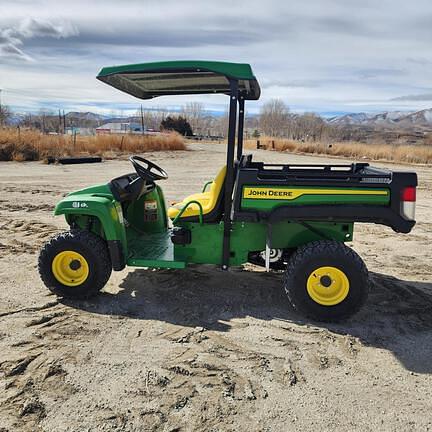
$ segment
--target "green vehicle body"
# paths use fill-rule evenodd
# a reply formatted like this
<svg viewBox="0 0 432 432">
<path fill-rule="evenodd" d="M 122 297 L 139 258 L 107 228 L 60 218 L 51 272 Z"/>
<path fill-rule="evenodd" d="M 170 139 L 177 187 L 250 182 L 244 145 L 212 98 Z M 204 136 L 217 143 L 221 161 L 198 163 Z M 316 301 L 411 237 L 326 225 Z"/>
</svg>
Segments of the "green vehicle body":
<svg viewBox="0 0 432 432">
<path fill-rule="evenodd" d="M 89 229 L 106 240 L 110 244 L 120 244 L 125 265 L 132 266 L 182 268 L 189 264 L 222 264 L 222 251 L 224 222 L 213 223 L 183 222 L 180 217 L 175 225 L 191 231 L 191 244 L 172 244 L 168 236 L 169 224 L 162 189 L 158 186 L 151 192 L 143 196 L 128 207 L 127 214 L 123 215 L 121 207 L 112 194 L 108 184 L 101 184 L 71 193 L 58 203 L 55 209 L 55 215 L 64 215 L 69 225 L 83 229 Z M 299 223 L 287 220 L 278 222 L 272 225 L 270 244 L 276 249 L 289 249 L 323 238 L 345 242 L 353 240 L 353 223 L 349 221 L 343 222 L 330 222 L 306 221 Z M 229 266 L 237 266 L 248 262 L 249 253 L 264 250 L 268 239 L 267 224 L 263 222 L 239 222 L 233 221 L 231 229 L 230 256 Z M 388 205 L 390 198 L 390 191 L 386 188 L 371 190 L 373 195 L 355 194 L 360 190 L 343 188 L 332 188 L 344 194 L 329 194 L 328 188 L 322 188 L 326 195 L 314 186 L 310 194 L 288 201 L 288 205 L 312 205 L 347 203 L 370 205 Z M 260 200 L 242 198 L 242 206 L 246 209 L 258 209 L 270 212 L 281 205 L 287 205 L 287 200 L 264 199 Z M 146 203 L 151 202 L 156 209 L 152 211 L 152 217 L 146 217 Z"/>
</svg>

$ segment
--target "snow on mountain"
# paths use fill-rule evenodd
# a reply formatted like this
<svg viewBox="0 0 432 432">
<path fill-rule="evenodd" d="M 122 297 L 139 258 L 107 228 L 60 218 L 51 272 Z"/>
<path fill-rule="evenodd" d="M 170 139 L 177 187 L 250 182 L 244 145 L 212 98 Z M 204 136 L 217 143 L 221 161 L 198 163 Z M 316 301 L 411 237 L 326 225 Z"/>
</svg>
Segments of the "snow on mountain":
<svg viewBox="0 0 432 432">
<path fill-rule="evenodd" d="M 107 118 L 107 116 L 98 114 L 91 112 L 75 112 L 71 111 L 66 114 L 66 118 L 73 118 L 83 120 L 87 120 L 96 121 L 103 120 Z"/>
<path fill-rule="evenodd" d="M 373 115 L 365 113 L 351 113 L 340 116 L 333 117 L 327 120 L 329 121 L 327 122 L 331 123 L 343 125 L 344 124 L 363 124 L 368 122 L 371 117 L 373 117 Z"/>
<path fill-rule="evenodd" d="M 327 119 L 329 123 L 337 125 L 354 125 L 377 126 L 381 125 L 386 126 L 398 125 L 401 126 L 432 126 L 432 108 L 414 112 L 391 111 L 377 114 L 357 113 L 352 113 Z"/>
<path fill-rule="evenodd" d="M 427 109 L 412 113 L 401 118 L 399 120 L 400 123 L 428 126 L 432 126 L 432 109 Z"/>
</svg>

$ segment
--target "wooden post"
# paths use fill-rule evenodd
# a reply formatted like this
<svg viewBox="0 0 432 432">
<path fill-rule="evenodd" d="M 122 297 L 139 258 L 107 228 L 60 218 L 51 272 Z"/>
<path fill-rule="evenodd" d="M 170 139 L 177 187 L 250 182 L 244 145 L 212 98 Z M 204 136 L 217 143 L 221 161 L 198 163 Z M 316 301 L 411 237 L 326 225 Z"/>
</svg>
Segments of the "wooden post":
<svg viewBox="0 0 432 432">
<path fill-rule="evenodd" d="M 260 140 L 257 140 L 257 149 L 260 149 Z"/>
<path fill-rule="evenodd" d="M 76 146 L 76 130 L 74 130 L 73 133 L 73 152 L 75 156 Z"/>
<path fill-rule="evenodd" d="M 275 142 L 273 139 L 271 143 L 272 145 L 272 149 L 275 149 Z"/>
</svg>

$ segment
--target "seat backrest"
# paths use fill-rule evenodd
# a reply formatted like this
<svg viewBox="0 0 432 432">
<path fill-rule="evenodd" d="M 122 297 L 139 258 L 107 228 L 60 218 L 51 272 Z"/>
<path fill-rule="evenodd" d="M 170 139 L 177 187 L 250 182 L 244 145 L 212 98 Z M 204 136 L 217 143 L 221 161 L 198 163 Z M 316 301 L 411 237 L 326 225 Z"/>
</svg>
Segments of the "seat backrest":
<svg viewBox="0 0 432 432">
<path fill-rule="evenodd" d="M 209 200 L 206 206 L 204 217 L 204 222 L 216 222 L 220 220 L 222 214 L 223 202 L 224 188 L 227 169 L 225 165 L 219 172 L 213 181 L 209 189 Z"/>
<path fill-rule="evenodd" d="M 207 192 L 206 193 L 198 194 L 197 200 L 202 204 L 203 210 L 203 220 L 206 222 L 217 222 L 220 220 L 222 212 L 224 189 L 226 173 L 227 170 L 225 165 L 219 172 L 211 184 Z M 194 216 L 187 216 L 185 212 L 181 217 L 183 220 L 187 220 L 194 221 L 198 220 L 199 212 L 196 211 Z M 186 199 L 181 204 L 188 200 Z"/>
<path fill-rule="evenodd" d="M 227 168 L 225 165 L 219 172 L 211 184 L 211 185 L 209 189 L 209 205 L 210 209 L 214 208 L 218 200 L 218 198 L 224 185 L 226 174 Z"/>
</svg>

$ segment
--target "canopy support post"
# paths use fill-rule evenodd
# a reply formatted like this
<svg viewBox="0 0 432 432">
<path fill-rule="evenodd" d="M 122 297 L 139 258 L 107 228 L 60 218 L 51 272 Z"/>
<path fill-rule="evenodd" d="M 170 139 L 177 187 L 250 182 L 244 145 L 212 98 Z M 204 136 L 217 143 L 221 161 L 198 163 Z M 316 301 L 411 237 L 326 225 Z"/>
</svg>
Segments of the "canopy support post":
<svg viewBox="0 0 432 432">
<path fill-rule="evenodd" d="M 222 266 L 222 270 L 227 270 L 229 266 L 230 254 L 231 217 L 232 198 L 232 194 L 234 179 L 234 155 L 235 151 L 236 129 L 237 106 L 238 96 L 238 80 L 234 79 L 230 79 L 230 101 L 229 120 L 228 133 L 227 156 L 227 169 L 225 182 L 224 201 L 224 219 L 223 243 Z"/>
<path fill-rule="evenodd" d="M 237 146 L 237 160 L 240 161 L 243 151 L 243 134 L 244 130 L 245 108 L 245 101 L 243 96 L 239 96 L 239 112 L 238 125 Z"/>
</svg>

